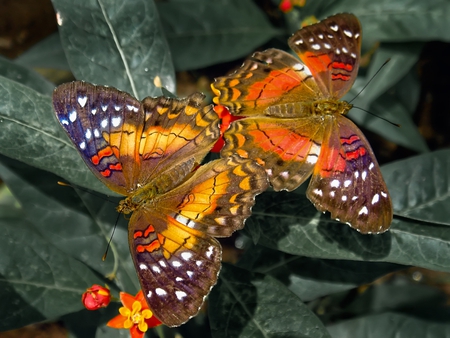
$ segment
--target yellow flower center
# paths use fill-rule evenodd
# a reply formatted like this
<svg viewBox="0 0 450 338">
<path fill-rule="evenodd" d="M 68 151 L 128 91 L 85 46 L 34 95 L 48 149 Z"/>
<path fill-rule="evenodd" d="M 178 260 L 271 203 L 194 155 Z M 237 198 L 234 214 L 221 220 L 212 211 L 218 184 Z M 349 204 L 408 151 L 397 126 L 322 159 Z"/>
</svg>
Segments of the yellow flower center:
<svg viewBox="0 0 450 338">
<path fill-rule="evenodd" d="M 139 301 L 135 301 L 132 306 L 132 310 L 125 307 L 120 307 L 119 311 L 122 316 L 127 317 L 124 323 L 124 328 L 129 330 L 132 326 L 137 325 L 139 330 L 142 332 L 146 332 L 148 330 L 148 326 L 145 320 L 151 318 L 153 314 L 149 309 L 145 309 L 141 312 L 142 306 Z"/>
</svg>

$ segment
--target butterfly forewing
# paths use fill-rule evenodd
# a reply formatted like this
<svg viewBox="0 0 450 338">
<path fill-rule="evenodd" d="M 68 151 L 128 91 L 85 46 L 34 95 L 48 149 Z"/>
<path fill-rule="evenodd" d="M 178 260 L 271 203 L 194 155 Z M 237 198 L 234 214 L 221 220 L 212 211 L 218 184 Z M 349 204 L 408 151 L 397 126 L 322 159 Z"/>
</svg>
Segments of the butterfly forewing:
<svg viewBox="0 0 450 338">
<path fill-rule="evenodd" d="M 362 233 L 382 233 L 388 229 L 392 220 L 392 206 L 389 194 L 374 154 L 368 142 L 360 130 L 349 120 L 341 116 L 340 117 L 329 122 L 324 137 L 324 142 L 320 155 L 307 191 L 307 195 L 319 211 L 330 211 L 333 218 L 348 224 Z M 339 134 L 333 131 L 339 129 Z"/>
<path fill-rule="evenodd" d="M 349 91 L 353 84 L 357 74 L 359 65 L 361 42 L 361 27 L 358 19 L 352 14 L 345 13 L 329 17 L 316 24 L 304 27 L 295 33 L 289 40 L 289 45 L 299 56 L 308 68 L 314 77 L 324 97 L 341 98 Z"/>
<path fill-rule="evenodd" d="M 318 89 L 309 72 L 299 60 L 288 53 L 274 49 L 270 49 L 263 52 L 257 52 L 249 59 L 234 73 L 228 76 L 217 78 L 213 84 L 213 88 L 218 95 L 215 103 L 219 103 L 227 106 L 234 115 L 246 116 L 255 115 L 263 115 L 265 110 L 269 107 L 286 103 L 292 103 L 301 100 L 311 101 L 317 98 Z"/>
<path fill-rule="evenodd" d="M 135 161 L 136 147 L 141 135 L 144 117 L 140 108 L 140 102 L 128 94 L 111 87 L 97 86 L 79 81 L 60 85 L 53 93 L 53 104 L 58 118 L 84 160 L 93 173 L 106 185 L 112 190 L 125 195 L 129 189 L 134 176 L 139 169 L 140 163 Z"/>
<path fill-rule="evenodd" d="M 145 124 L 139 146 L 139 152 L 141 160 L 141 170 L 137 181 L 142 185 L 160 176 L 162 172 L 166 172 L 180 164 L 180 158 L 184 158 L 184 164 L 189 160 L 189 166 L 184 166 L 187 170 L 183 175 L 177 174 L 180 179 L 176 181 L 176 177 L 171 181 L 174 186 L 190 172 L 194 165 L 199 163 L 212 147 L 220 135 L 219 118 L 211 106 L 200 108 L 205 95 L 196 93 L 184 99 L 170 99 L 165 97 L 144 99 L 142 105 L 145 116 Z"/>
</svg>

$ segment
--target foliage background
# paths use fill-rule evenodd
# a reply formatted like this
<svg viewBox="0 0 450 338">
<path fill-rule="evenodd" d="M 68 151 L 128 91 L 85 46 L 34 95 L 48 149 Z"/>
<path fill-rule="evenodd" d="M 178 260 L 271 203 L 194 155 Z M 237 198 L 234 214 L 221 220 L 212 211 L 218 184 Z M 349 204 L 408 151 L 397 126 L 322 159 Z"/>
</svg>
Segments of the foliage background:
<svg viewBox="0 0 450 338">
<path fill-rule="evenodd" d="M 138 285 L 127 244 L 127 223 L 120 217 L 110 254 L 104 263 L 101 259 L 117 216 L 114 210 L 118 198 L 100 196 L 56 185 L 60 179 L 106 194 L 111 195 L 91 174 L 58 124 L 51 107 L 51 93 L 56 84 L 76 78 L 125 90 L 140 98 L 167 93 L 154 84 L 157 77 L 166 90 L 183 96 L 196 90 L 205 92 L 210 100 L 209 82 L 238 67 L 253 51 L 273 47 L 287 49 L 287 39 L 311 14 L 320 19 L 339 12 L 353 12 L 363 25 L 363 54 L 359 76 L 347 99 L 353 98 L 372 77 L 387 58 L 392 59 L 353 103 L 402 126 L 397 128 L 355 109 L 350 114 L 367 135 L 381 163 L 384 176 L 393 200 L 395 215 L 390 232 L 376 236 L 365 236 L 318 213 L 305 197 L 303 188 L 291 193 L 267 192 L 260 196 L 244 231 L 223 242 L 226 260 L 217 285 L 210 294 L 205 311 L 178 329 L 163 328 L 148 333 L 148 337 L 209 337 L 450 337 L 448 294 L 450 263 L 450 170 L 448 95 L 450 91 L 447 63 L 450 37 L 450 2 L 443 0 L 379 0 L 291 1 L 301 5 L 286 14 L 278 9 L 279 1 L 223 0 L 131 0 L 126 2 L 110 0 L 52 0 L 55 12 L 42 0 L 40 12 L 47 26 L 27 26 L 28 35 L 34 30 L 47 34 L 59 23 L 58 32 L 52 33 L 21 55 L 5 48 L 0 63 L 0 194 L 0 315 L 0 332 L 43 321 L 59 321 L 70 337 L 121 337 L 129 333 L 106 328 L 105 323 L 118 311 L 116 304 L 98 312 L 86 312 L 80 301 L 81 294 L 93 283 L 108 284 L 116 295 L 120 289 L 135 294 Z M 2 18 L 3 30 L 14 29 L 14 18 L 33 11 L 5 2 Z M 107 278 L 113 271 L 117 277 L 112 281 Z M 12 40 L 20 49 L 20 38 Z"/>
</svg>

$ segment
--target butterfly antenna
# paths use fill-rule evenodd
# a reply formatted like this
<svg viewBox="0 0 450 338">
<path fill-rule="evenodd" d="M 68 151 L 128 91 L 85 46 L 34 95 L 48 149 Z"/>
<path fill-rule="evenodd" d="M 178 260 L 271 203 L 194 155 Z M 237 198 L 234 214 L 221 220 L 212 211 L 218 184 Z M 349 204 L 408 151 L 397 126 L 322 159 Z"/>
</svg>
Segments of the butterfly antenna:
<svg viewBox="0 0 450 338">
<path fill-rule="evenodd" d="M 95 196 L 105 201 L 112 203 L 114 203 L 114 202 L 108 199 L 108 198 L 101 194 L 97 193 L 96 192 L 79 186 L 75 186 L 65 182 L 59 181 L 57 181 L 57 184 L 61 186 L 68 187 L 70 187 L 74 189 L 76 188 L 84 192 L 86 192 Z"/>
<path fill-rule="evenodd" d="M 369 111 L 359 107 L 355 106 L 353 106 L 353 108 L 362 110 L 363 111 L 371 115 L 381 119 L 389 123 L 394 126 L 399 127 L 401 127 L 401 125 L 390 121 L 380 116 L 374 114 Z"/>
<path fill-rule="evenodd" d="M 372 81 L 378 74 L 382 69 L 391 59 L 390 58 L 386 60 L 380 67 L 372 77 L 364 86 L 352 100 L 348 102 L 350 103 L 356 99 L 365 89 Z"/>
<path fill-rule="evenodd" d="M 102 257 L 102 261 L 105 261 L 110 247 L 111 242 L 115 232 L 120 215 L 120 212 L 117 216 L 113 230 L 109 240 L 107 244 L 107 246 L 104 255 Z"/>
</svg>

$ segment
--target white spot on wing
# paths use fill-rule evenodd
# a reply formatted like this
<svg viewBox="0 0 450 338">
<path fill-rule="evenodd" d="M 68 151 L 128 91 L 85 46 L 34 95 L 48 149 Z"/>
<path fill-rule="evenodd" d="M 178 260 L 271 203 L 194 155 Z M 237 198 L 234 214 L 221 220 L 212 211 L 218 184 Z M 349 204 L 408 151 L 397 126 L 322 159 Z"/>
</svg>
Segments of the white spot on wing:
<svg viewBox="0 0 450 338">
<path fill-rule="evenodd" d="M 194 274 L 192 271 L 188 271 L 186 272 L 189 277 L 192 278 Z"/>
<path fill-rule="evenodd" d="M 388 194 L 382 191 L 381 194 L 384 198 L 387 198 L 388 195 L 386 195 Z"/>
<path fill-rule="evenodd" d="M 182 263 L 176 260 L 175 259 L 172 263 L 172 265 L 176 268 L 181 267 L 182 265 Z"/>
<path fill-rule="evenodd" d="M 375 166 L 373 162 L 371 162 L 369 166 L 369 170 L 372 170 L 374 167 Z"/>
<path fill-rule="evenodd" d="M 214 251 L 214 247 L 213 246 L 209 246 L 207 252 L 206 251 L 206 255 L 209 259 L 211 257 Z"/>
<path fill-rule="evenodd" d="M 85 96 L 81 97 L 78 97 L 77 102 L 78 100 L 79 105 L 83 108 L 85 106 L 87 101 L 87 97 Z"/>
<path fill-rule="evenodd" d="M 149 291 L 146 296 L 148 297 L 146 298 L 151 298 L 152 294 L 152 291 Z"/>
<path fill-rule="evenodd" d="M 330 24 L 330 29 L 336 32 L 338 31 L 338 25 L 336 24 L 332 24 L 331 26 Z"/>
<path fill-rule="evenodd" d="M 324 47 L 327 49 L 331 49 L 331 45 L 327 43 L 324 43 Z"/>
<path fill-rule="evenodd" d="M 109 107 L 106 105 L 101 105 L 101 108 L 104 113 L 107 109 Z"/>
<path fill-rule="evenodd" d="M 367 176 L 367 172 L 364 170 L 362 173 L 361 178 L 362 176 L 362 178 L 364 182 Z"/>
<path fill-rule="evenodd" d="M 92 135 L 92 133 L 90 129 L 87 129 L 85 133 L 85 137 L 88 141 L 91 137 Z"/>
<path fill-rule="evenodd" d="M 345 202 L 346 200 L 347 202 L 347 196 L 343 195 L 341 198 L 341 200 Z"/>
<path fill-rule="evenodd" d="M 96 114 L 97 110 L 98 109 L 94 108 L 91 110 L 91 114 L 94 115 Z"/>
<path fill-rule="evenodd" d="M 158 296 L 165 296 L 167 293 L 164 289 L 160 288 L 156 288 L 155 291 Z"/>
<path fill-rule="evenodd" d="M 164 262 L 166 261 L 160 260 L 159 263 L 161 266 L 165 268 L 166 267 L 167 267 L 166 263 Z"/>
<path fill-rule="evenodd" d="M 154 265 L 153 267 L 152 265 L 152 270 L 157 273 L 160 273 L 161 271 L 161 270 L 158 266 Z"/>
<path fill-rule="evenodd" d="M 346 47 L 342 47 L 342 51 L 345 53 L 348 53 L 348 51 Z"/>
<path fill-rule="evenodd" d="M 313 190 L 313 194 L 314 193 L 319 196 L 322 196 L 323 194 L 322 190 L 316 188 L 316 189 Z"/>
<path fill-rule="evenodd" d="M 352 58 L 356 59 L 357 57 L 357 55 L 356 54 L 352 52 L 350 55 Z"/>
<path fill-rule="evenodd" d="M 114 106 L 114 107 L 116 111 L 120 111 L 121 109 L 121 107 L 117 105 Z"/>
<path fill-rule="evenodd" d="M 102 128 L 106 128 L 108 124 L 108 120 L 107 119 L 103 119 L 101 123 L 100 123 Z"/>
<path fill-rule="evenodd" d="M 191 259 L 193 255 L 191 254 L 193 253 L 187 252 L 182 252 L 181 255 L 182 258 L 187 261 Z"/>
<path fill-rule="evenodd" d="M 330 187 L 337 188 L 340 186 L 340 181 L 336 179 L 332 180 L 330 184 L 332 186 Z"/>
<path fill-rule="evenodd" d="M 86 149 L 86 142 L 84 141 L 79 144 L 80 149 L 82 149 L 82 150 Z"/>
<path fill-rule="evenodd" d="M 335 197 L 335 191 L 331 191 L 330 194 L 331 197 Z"/>
<path fill-rule="evenodd" d="M 111 120 L 113 127 L 117 127 L 120 126 L 121 122 L 121 117 L 115 117 L 111 119 Z"/>
<path fill-rule="evenodd" d="M 368 214 L 368 210 L 366 206 L 365 206 L 361 208 L 358 214 L 359 215 L 366 214 L 366 215 Z"/>
<path fill-rule="evenodd" d="M 97 139 L 100 135 L 99 130 L 98 129 L 94 129 L 94 135 Z"/>
<path fill-rule="evenodd" d="M 74 109 L 69 115 L 69 119 L 73 124 L 74 120 L 75 122 L 77 118 L 77 113 Z"/>
<path fill-rule="evenodd" d="M 141 263 L 140 265 L 139 263 L 139 269 L 142 270 L 148 270 L 148 268 L 146 264 Z"/>
<path fill-rule="evenodd" d="M 199 266 L 200 266 L 204 263 L 203 262 L 198 260 L 197 262 L 196 260 L 196 265 Z"/>
<path fill-rule="evenodd" d="M 373 205 L 377 203 L 378 203 L 379 199 L 379 194 L 375 194 L 373 197 L 371 202 L 372 204 Z"/>
<path fill-rule="evenodd" d="M 62 122 L 60 123 L 64 125 L 69 125 L 69 123 L 67 119 L 64 118 L 59 120 Z"/>
<path fill-rule="evenodd" d="M 343 31 L 345 35 L 349 37 L 350 38 L 352 38 L 353 35 L 352 32 L 346 29 L 343 30 Z"/>
<path fill-rule="evenodd" d="M 345 180 L 344 183 L 344 187 L 346 187 L 346 188 L 350 186 L 352 182 L 351 180 Z"/>
<path fill-rule="evenodd" d="M 175 291 L 176 297 L 180 300 L 181 300 L 188 295 L 185 292 L 181 291 Z"/>
<path fill-rule="evenodd" d="M 312 46 L 311 44 L 311 48 L 315 50 L 320 50 L 321 48 L 319 44 L 313 44 Z"/>
<path fill-rule="evenodd" d="M 178 282 L 180 282 L 184 280 L 184 279 L 180 277 L 176 277 L 175 280 Z"/>
</svg>

